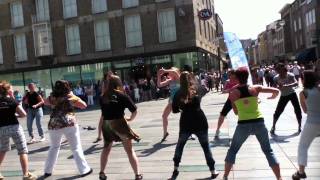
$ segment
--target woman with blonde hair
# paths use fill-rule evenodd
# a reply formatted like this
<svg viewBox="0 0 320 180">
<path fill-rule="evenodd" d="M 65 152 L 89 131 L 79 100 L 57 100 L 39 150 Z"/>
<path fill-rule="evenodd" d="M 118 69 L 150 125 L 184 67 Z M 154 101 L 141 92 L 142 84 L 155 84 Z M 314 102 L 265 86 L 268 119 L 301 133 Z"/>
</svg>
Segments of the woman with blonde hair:
<svg viewBox="0 0 320 180">
<path fill-rule="evenodd" d="M 132 139 L 136 141 L 140 141 L 139 135 L 135 134 L 128 124 L 128 121 L 133 121 L 136 116 L 137 112 L 137 108 L 130 98 L 130 97 L 125 94 L 122 83 L 119 77 L 114 75 L 111 75 L 108 81 L 108 85 L 106 89 L 105 88 L 103 94 L 100 98 L 100 103 L 102 114 L 103 123 L 102 128 L 103 137 L 105 145 L 103 151 L 101 152 L 100 167 L 99 180 L 106 180 L 107 178 L 104 172 L 106 166 L 113 142 L 119 142 L 121 141 L 127 154 L 132 168 L 135 174 L 135 179 L 140 180 L 143 178 L 139 168 L 138 159 L 132 145 Z M 124 117 L 125 113 L 124 114 L 125 109 L 129 109 L 131 113 L 131 117 Z"/>
<path fill-rule="evenodd" d="M 26 113 L 20 104 L 17 103 L 14 98 L 12 87 L 9 83 L 5 81 L 1 81 L 0 84 L 0 143 L 0 166 L 4 159 L 6 152 L 11 150 L 10 142 L 10 138 L 12 139 L 16 146 L 20 160 L 21 165 L 23 173 L 23 180 L 35 180 L 37 177 L 33 174 L 29 172 L 28 167 L 28 150 L 26 140 L 23 129 L 19 124 L 18 118 L 22 118 L 26 116 Z M 0 173 L 0 180 L 5 179 Z"/>
<path fill-rule="evenodd" d="M 55 84 L 53 91 L 49 97 L 45 100 L 45 104 L 51 106 L 52 110 L 48 126 L 48 130 L 50 139 L 50 146 L 47 159 L 45 163 L 44 177 L 48 177 L 52 175 L 52 172 L 57 161 L 63 135 L 65 136 L 70 145 L 73 155 L 75 161 L 81 176 L 84 177 L 92 173 L 92 170 L 85 159 L 83 151 L 81 144 L 79 127 L 76 119 L 74 111 L 74 107 L 84 109 L 87 107 L 86 103 L 77 96 L 72 93 L 71 88 L 68 82 L 63 80 L 58 80 Z"/>
<path fill-rule="evenodd" d="M 157 74 L 157 84 L 159 88 L 167 86 L 169 86 L 170 92 L 169 101 L 163 112 L 162 116 L 163 122 L 163 137 L 161 141 L 165 141 L 169 134 L 168 131 L 168 117 L 172 110 L 172 104 L 173 98 L 175 94 L 179 88 L 180 87 L 179 83 L 180 73 L 179 69 L 173 67 L 170 69 L 160 69 Z M 168 78 L 163 81 L 161 77 L 165 74 L 167 74 L 169 78 Z"/>
</svg>

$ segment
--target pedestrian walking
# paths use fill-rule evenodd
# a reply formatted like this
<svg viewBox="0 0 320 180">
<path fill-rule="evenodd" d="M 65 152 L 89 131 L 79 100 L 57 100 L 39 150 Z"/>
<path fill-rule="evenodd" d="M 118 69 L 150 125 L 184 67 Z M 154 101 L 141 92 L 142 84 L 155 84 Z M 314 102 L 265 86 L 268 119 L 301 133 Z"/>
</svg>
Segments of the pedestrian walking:
<svg viewBox="0 0 320 180">
<path fill-rule="evenodd" d="M 4 159 L 7 152 L 11 150 L 10 141 L 10 137 L 15 144 L 18 153 L 23 174 L 23 180 L 36 180 L 37 176 L 29 172 L 28 157 L 28 150 L 26 140 L 23 129 L 19 124 L 18 118 L 22 118 L 26 116 L 26 113 L 22 107 L 23 106 L 15 101 L 14 97 L 12 87 L 9 83 L 5 81 L 1 81 L 0 84 L 0 143 L 0 166 Z M 4 179 L 4 176 L 0 175 L 0 180 Z"/>
<path fill-rule="evenodd" d="M 42 97 L 39 93 L 36 92 L 36 86 L 34 83 L 30 83 L 28 86 L 29 92 L 26 93 L 26 95 L 24 99 L 24 104 L 26 104 L 27 110 L 27 127 L 30 138 L 29 144 L 30 142 L 31 144 L 36 142 L 33 131 L 33 125 L 34 119 L 36 120 L 36 124 L 40 138 L 39 142 L 45 141 L 45 139 L 41 122 L 43 118 L 43 111 L 42 107 L 44 103 L 44 101 Z"/>
<path fill-rule="evenodd" d="M 307 115 L 307 119 L 302 132 L 299 143 L 298 148 L 298 160 L 299 170 L 291 176 L 294 180 L 298 180 L 301 178 L 307 178 L 305 171 L 305 167 L 307 166 L 308 156 L 308 151 L 310 146 L 312 142 L 320 133 L 320 107 L 319 109 L 320 103 L 320 85 L 317 84 L 317 79 L 316 75 L 314 71 L 308 70 L 304 72 L 304 79 L 303 83 L 304 89 L 300 94 L 300 103 L 303 110 Z"/>
<path fill-rule="evenodd" d="M 301 70 L 301 68 L 297 63 L 297 61 L 295 61 L 293 66 L 291 70 L 294 75 L 296 80 L 297 80 L 298 84 L 297 87 L 299 84 Z"/>
<path fill-rule="evenodd" d="M 225 118 L 227 115 L 232 109 L 232 104 L 229 98 L 228 98 L 223 107 L 218 120 L 217 127 L 214 139 L 218 139 L 220 134 L 220 129 L 223 123 Z M 229 78 L 226 82 L 224 88 L 223 93 L 228 93 L 236 87 L 238 83 L 235 75 L 235 71 L 233 70 L 229 70 L 228 74 L 228 78 Z"/>
<path fill-rule="evenodd" d="M 173 98 L 178 89 L 179 89 L 180 85 L 179 83 L 180 75 L 179 69 L 173 67 L 170 69 L 160 69 L 157 74 L 157 84 L 159 88 L 166 87 L 164 86 L 169 86 L 170 92 L 169 100 L 168 103 L 165 108 L 162 115 L 163 123 L 163 137 L 161 141 L 165 141 L 169 134 L 168 131 L 168 117 L 172 110 L 172 104 Z M 164 74 L 168 74 L 168 78 L 162 81 L 162 77 Z"/>
<path fill-rule="evenodd" d="M 140 180 L 143 178 L 141 173 L 139 167 L 138 159 L 134 150 L 132 146 L 132 139 L 138 141 L 140 140 L 139 136 L 133 132 L 133 131 L 129 126 L 127 121 L 133 121 L 136 116 L 137 112 L 137 108 L 130 98 L 125 94 L 121 80 L 118 76 L 111 75 L 109 79 L 108 85 L 100 99 L 100 104 L 102 113 L 103 125 L 102 129 L 104 141 L 104 147 L 101 153 L 99 180 L 106 180 L 107 178 L 104 171 L 106 166 L 113 142 L 119 142 L 121 141 L 127 154 L 132 168 L 135 174 L 135 179 Z M 128 118 L 124 117 L 124 113 L 125 109 L 129 109 L 132 115 Z"/>
<path fill-rule="evenodd" d="M 276 126 L 276 124 L 280 116 L 283 112 L 288 102 L 291 101 L 292 104 L 294 108 L 295 113 L 298 123 L 298 133 L 302 132 L 301 131 L 301 126 L 302 114 L 298 99 L 298 97 L 294 89 L 298 84 L 293 74 L 288 72 L 286 67 L 283 63 L 279 63 L 276 68 L 278 75 L 275 76 L 274 80 L 277 87 L 281 92 L 281 96 L 278 102 L 275 112 L 273 116 L 273 124 L 272 128 L 270 132 L 273 136 L 275 134 Z"/>
<path fill-rule="evenodd" d="M 272 93 L 272 96 L 268 99 L 273 99 L 277 97 L 279 93 L 278 89 L 265 87 L 259 85 L 253 86 L 249 86 L 247 83 L 249 75 L 249 70 L 245 67 L 237 69 L 235 73 L 239 85 L 236 89 L 232 90 L 229 94 L 229 98 L 232 104 L 234 112 L 238 115 L 238 124 L 232 139 L 231 145 L 227 153 L 225 160 L 225 168 L 224 179 L 227 179 L 232 167 L 235 162 L 236 156 L 239 150 L 242 145 L 250 135 L 255 135 L 258 140 L 263 151 L 268 161 L 269 165 L 272 169 L 277 179 L 282 180 L 281 176 L 279 164 L 275 156 L 270 144 L 269 140 L 268 131 L 264 123 L 264 119 L 262 114 L 259 109 L 258 104 L 258 97 L 259 93 Z"/>
<path fill-rule="evenodd" d="M 58 80 L 55 84 L 53 91 L 49 97 L 45 101 L 46 105 L 51 106 L 52 110 L 48 126 L 48 130 L 50 139 L 50 146 L 47 159 L 46 159 L 44 171 L 44 177 L 48 177 L 51 176 L 58 157 L 62 139 L 62 136 L 65 136 L 69 144 L 73 154 L 73 157 L 76 163 L 78 170 L 82 178 L 92 173 L 92 170 L 85 159 L 81 143 L 80 136 L 79 126 L 75 117 L 74 108 L 86 109 L 87 105 L 80 97 L 74 95 L 72 91 L 68 82 L 63 80 Z"/>
<path fill-rule="evenodd" d="M 205 155 L 206 161 L 209 168 L 211 172 L 211 178 L 214 179 L 219 175 L 215 170 L 215 162 L 212 155 L 209 145 L 208 134 L 208 124 L 207 119 L 205 115 L 200 106 L 201 99 L 197 92 L 197 88 L 195 85 L 195 80 L 191 73 L 184 71 L 180 77 L 180 88 L 174 96 L 172 105 L 172 109 L 173 113 L 179 113 L 181 110 L 180 122 L 178 143 L 177 143 L 173 160 L 174 162 L 174 170 L 171 177 L 171 180 L 175 180 L 178 176 L 179 172 L 178 168 L 182 157 L 184 147 L 190 136 L 194 134 L 197 136 L 202 148 Z"/>
</svg>

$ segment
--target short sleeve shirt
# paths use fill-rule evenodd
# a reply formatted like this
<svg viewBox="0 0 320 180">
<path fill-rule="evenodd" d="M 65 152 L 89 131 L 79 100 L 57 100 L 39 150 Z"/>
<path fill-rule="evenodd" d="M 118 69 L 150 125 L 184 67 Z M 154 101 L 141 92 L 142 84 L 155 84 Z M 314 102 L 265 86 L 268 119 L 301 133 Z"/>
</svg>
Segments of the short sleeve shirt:
<svg viewBox="0 0 320 180">
<path fill-rule="evenodd" d="M 104 118 L 104 120 L 113 120 L 120 119 L 124 117 L 124 110 L 128 108 L 130 112 L 135 112 L 137 108 L 131 99 L 125 94 L 118 92 L 113 93 L 111 96 L 107 101 L 103 95 L 100 99 L 100 103 L 102 114 L 102 115 Z"/>
<path fill-rule="evenodd" d="M 279 74 L 278 76 L 277 74 L 274 78 L 275 83 L 279 85 L 279 84 L 288 85 L 286 84 L 291 84 L 295 82 L 296 82 L 294 74 L 288 72 L 286 78 L 280 78 Z M 287 96 L 293 93 L 295 93 L 295 91 L 293 87 L 285 87 L 280 90 L 281 92 L 281 96 Z"/>
<path fill-rule="evenodd" d="M 0 100 L 0 127 L 2 127 L 6 126 L 19 124 L 18 120 L 15 114 L 16 113 L 16 109 L 18 105 L 14 99 L 12 98 L 5 97 L 1 97 Z"/>
</svg>

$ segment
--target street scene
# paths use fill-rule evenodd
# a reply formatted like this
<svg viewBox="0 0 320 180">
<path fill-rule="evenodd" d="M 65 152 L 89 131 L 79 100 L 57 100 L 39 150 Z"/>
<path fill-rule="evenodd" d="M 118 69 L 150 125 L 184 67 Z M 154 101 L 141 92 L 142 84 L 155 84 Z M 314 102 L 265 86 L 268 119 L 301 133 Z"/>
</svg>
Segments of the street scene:
<svg viewBox="0 0 320 180">
<path fill-rule="evenodd" d="M 248 180 L 320 179 L 320 0 L 249 0 L 243 1 L 219 0 L 13 0 L 0 2 L 0 180 L 75 179 L 124 180 L 128 179 L 173 180 L 231 179 Z"/>
</svg>

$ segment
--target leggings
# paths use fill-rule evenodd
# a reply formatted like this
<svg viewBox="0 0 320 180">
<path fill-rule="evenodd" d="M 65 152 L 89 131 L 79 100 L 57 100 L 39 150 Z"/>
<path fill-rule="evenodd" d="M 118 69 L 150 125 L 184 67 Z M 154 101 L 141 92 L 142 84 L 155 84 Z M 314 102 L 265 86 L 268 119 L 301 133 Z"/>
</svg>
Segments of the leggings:
<svg viewBox="0 0 320 180">
<path fill-rule="evenodd" d="M 223 107 L 222 112 L 221 110 L 220 115 L 226 117 L 224 116 L 228 116 L 227 115 L 232 109 L 232 104 L 230 99 L 228 98 Z"/>
</svg>

